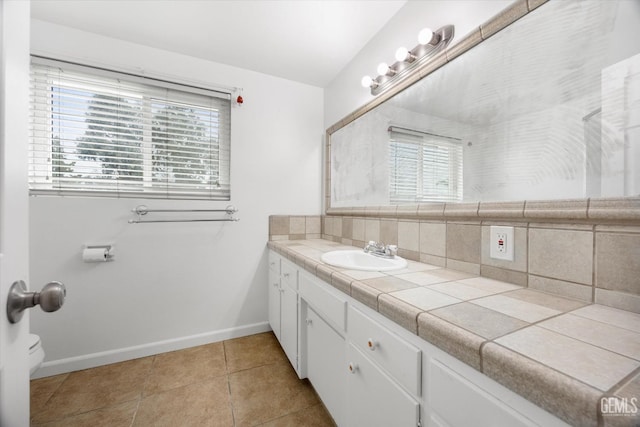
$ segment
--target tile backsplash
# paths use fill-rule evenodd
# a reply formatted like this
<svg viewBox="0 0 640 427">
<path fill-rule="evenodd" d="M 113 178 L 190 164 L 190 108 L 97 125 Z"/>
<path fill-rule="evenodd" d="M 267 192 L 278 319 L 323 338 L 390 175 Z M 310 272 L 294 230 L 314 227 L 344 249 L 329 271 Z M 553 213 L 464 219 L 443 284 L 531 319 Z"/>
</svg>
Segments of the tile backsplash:
<svg viewBox="0 0 640 427">
<path fill-rule="evenodd" d="M 399 246 L 398 254 L 405 258 L 495 279 L 588 302 L 592 302 L 640 313 L 640 226 L 628 225 L 518 222 L 514 221 L 430 220 L 394 218 L 371 216 L 327 215 L 323 216 L 270 216 L 270 240 L 316 238 L 322 238 L 347 245 L 362 247 L 369 239 Z M 489 258 L 489 231 L 491 225 L 505 225 L 514 227 L 515 256 L 513 262 Z"/>
</svg>

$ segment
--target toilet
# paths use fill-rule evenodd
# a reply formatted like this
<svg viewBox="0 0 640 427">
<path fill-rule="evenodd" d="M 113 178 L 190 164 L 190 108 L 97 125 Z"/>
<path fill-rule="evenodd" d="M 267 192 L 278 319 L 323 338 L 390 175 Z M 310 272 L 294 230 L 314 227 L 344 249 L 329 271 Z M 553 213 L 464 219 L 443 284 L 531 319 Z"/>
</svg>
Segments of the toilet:
<svg viewBox="0 0 640 427">
<path fill-rule="evenodd" d="M 29 334 L 29 357 L 30 375 L 32 375 L 41 365 L 45 357 L 45 353 L 42 347 L 39 335 Z"/>
</svg>

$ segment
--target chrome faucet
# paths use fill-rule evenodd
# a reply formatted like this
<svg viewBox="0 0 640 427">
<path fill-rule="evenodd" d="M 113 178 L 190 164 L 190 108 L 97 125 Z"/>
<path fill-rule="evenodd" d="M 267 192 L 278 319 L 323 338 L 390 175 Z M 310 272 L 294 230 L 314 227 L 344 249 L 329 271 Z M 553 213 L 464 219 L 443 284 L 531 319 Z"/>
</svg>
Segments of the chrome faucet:
<svg viewBox="0 0 640 427">
<path fill-rule="evenodd" d="M 383 243 L 379 243 L 375 241 L 369 241 L 364 248 L 364 252 L 377 256 L 387 258 L 392 258 L 397 255 L 397 245 L 386 245 Z"/>
</svg>

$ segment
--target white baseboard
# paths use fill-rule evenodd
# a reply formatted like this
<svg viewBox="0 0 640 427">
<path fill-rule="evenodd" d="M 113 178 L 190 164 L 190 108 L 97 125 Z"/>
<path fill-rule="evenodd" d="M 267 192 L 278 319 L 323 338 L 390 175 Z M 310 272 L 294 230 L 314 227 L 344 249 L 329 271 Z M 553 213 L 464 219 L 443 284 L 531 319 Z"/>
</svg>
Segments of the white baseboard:
<svg viewBox="0 0 640 427">
<path fill-rule="evenodd" d="M 135 346 L 84 355 L 68 358 L 44 362 L 42 366 L 33 374 L 32 379 L 40 378 L 124 361 L 187 348 L 255 334 L 270 331 L 271 329 L 267 321 L 259 323 L 199 334 Z"/>
</svg>

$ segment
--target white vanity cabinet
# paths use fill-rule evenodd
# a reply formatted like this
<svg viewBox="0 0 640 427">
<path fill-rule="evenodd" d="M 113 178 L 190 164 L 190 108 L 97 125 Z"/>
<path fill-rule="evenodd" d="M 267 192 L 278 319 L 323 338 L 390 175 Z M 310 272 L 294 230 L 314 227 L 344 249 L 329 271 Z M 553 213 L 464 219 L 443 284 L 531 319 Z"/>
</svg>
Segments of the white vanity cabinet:
<svg viewBox="0 0 640 427">
<path fill-rule="evenodd" d="M 270 250 L 269 257 L 269 321 L 284 350 L 300 378 L 308 378 L 339 427 L 402 427 L 431 426 L 442 427 L 473 426 L 567 426 L 564 422 L 407 330 Z"/>
<path fill-rule="evenodd" d="M 299 311 L 298 296 L 298 269 L 296 265 L 274 253 L 269 251 L 269 311 L 268 315 L 270 324 L 286 355 L 300 377 L 298 354 L 298 345 L 299 341 L 298 328 Z"/>
</svg>

